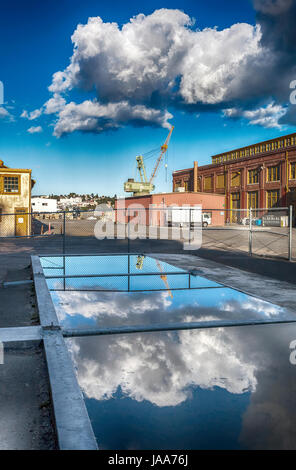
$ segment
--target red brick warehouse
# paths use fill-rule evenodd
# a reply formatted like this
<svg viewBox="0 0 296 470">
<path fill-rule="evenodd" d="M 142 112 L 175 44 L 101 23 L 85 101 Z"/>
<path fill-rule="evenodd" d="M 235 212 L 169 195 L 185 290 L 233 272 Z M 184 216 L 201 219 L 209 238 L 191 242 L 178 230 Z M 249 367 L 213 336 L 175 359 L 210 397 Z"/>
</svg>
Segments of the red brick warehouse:
<svg viewBox="0 0 296 470">
<path fill-rule="evenodd" d="M 256 209 L 261 208 L 284 207 L 291 204 L 296 207 L 296 133 L 269 140 L 212 156 L 212 164 L 199 167 L 196 161 L 193 168 L 175 171 L 173 175 L 173 191 L 178 191 L 178 188 L 183 187 L 185 191 L 198 191 L 219 194 L 225 194 L 226 209 Z M 234 222 L 236 218 L 235 212 L 228 212 L 227 222 Z"/>
</svg>

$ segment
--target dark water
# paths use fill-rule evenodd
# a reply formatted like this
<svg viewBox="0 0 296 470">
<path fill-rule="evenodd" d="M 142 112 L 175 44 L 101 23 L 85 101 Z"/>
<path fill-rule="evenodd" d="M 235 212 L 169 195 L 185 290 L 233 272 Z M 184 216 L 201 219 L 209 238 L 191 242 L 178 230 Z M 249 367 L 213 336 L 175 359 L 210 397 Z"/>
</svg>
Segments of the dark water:
<svg viewBox="0 0 296 470">
<path fill-rule="evenodd" d="M 296 325 L 268 325 L 264 326 L 237 327 L 213 330 L 197 330 L 173 332 L 136 334 L 102 337 L 75 338 L 68 341 L 95 434 L 100 448 L 105 449 L 294 449 L 296 445 L 296 367 L 289 362 L 291 340 L 296 339 Z"/>
</svg>

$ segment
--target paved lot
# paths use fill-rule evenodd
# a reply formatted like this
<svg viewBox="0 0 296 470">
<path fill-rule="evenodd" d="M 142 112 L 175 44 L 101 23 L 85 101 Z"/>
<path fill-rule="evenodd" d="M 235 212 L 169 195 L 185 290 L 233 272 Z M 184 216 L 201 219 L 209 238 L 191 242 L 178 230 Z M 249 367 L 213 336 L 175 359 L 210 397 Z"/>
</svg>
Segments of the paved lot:
<svg viewBox="0 0 296 470">
<path fill-rule="evenodd" d="M 239 225 L 225 227 L 210 227 L 202 230 L 202 248 L 233 251 L 241 253 L 248 253 L 249 249 L 249 228 Z M 253 227 L 252 242 L 252 249 L 254 254 L 261 256 L 288 258 L 288 228 L 266 227 Z M 98 220 L 90 220 L 83 219 L 79 220 L 66 220 L 66 233 L 67 237 L 94 237 L 95 226 Z M 180 229 L 167 229 L 156 227 L 150 229 L 150 238 L 161 239 L 161 238 L 171 240 L 171 245 L 174 249 L 178 248 L 178 240 L 180 240 Z M 63 229 L 63 220 L 46 221 L 44 232 L 46 234 L 50 233 L 57 235 L 61 234 Z M 115 228 L 111 227 L 107 230 L 107 235 L 112 236 L 113 229 L 115 238 L 119 232 L 127 235 L 128 229 L 121 225 L 115 226 Z M 141 238 L 147 238 L 149 231 L 148 227 L 141 226 L 136 226 L 136 231 L 140 234 Z M 296 259 L 296 229 L 293 229 L 292 245 L 294 258 Z M 181 232 L 182 241 L 188 241 L 189 237 L 188 229 L 183 228 Z M 40 234 L 40 226 L 38 229 Z M 181 243 L 179 247 L 181 250 Z"/>
</svg>

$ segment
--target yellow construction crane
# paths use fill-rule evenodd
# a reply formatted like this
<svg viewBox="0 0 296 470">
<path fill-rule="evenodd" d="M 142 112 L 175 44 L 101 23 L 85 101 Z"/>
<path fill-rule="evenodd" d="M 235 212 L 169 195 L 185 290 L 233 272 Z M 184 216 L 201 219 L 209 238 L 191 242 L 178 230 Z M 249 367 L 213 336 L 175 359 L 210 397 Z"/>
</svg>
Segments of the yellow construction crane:
<svg viewBox="0 0 296 470">
<path fill-rule="evenodd" d="M 167 289 L 168 293 L 171 298 L 173 298 L 173 294 L 172 293 L 169 285 L 167 279 L 167 275 L 161 274 L 160 277 L 164 283 Z M 155 260 L 158 268 L 161 273 L 163 273 L 163 270 L 161 265 L 158 260 Z"/>
<path fill-rule="evenodd" d="M 173 295 L 167 280 L 167 275 L 161 274 L 160 274 L 160 277 L 164 283 L 167 289 L 168 293 L 171 298 L 173 298 Z M 138 255 L 137 258 L 136 267 L 138 270 L 142 270 L 145 257 L 145 255 Z M 160 272 L 161 273 L 163 273 L 163 270 L 161 265 L 158 260 L 155 259 L 156 263 L 157 266 Z"/>
<path fill-rule="evenodd" d="M 144 163 L 144 159 L 142 155 L 136 156 L 137 168 L 140 177 L 140 181 L 136 181 L 130 178 L 124 184 L 124 190 L 127 192 L 132 192 L 134 196 L 149 194 L 156 188 L 153 182 L 162 159 L 168 148 L 168 146 L 174 126 L 172 126 L 167 137 L 165 143 L 161 147 L 161 152 L 155 164 L 153 171 L 148 182 L 145 166 Z"/>
</svg>

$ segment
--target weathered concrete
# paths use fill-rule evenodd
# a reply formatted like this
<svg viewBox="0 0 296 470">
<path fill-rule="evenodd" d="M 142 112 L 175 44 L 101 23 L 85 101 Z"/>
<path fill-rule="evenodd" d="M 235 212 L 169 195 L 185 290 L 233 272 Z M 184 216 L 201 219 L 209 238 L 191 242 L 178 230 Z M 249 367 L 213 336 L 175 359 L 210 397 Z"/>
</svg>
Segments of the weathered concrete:
<svg viewBox="0 0 296 470">
<path fill-rule="evenodd" d="M 32 266 L 34 279 L 35 289 L 40 320 L 41 326 L 49 326 L 53 325 L 55 326 L 59 326 L 59 322 L 56 313 L 50 294 L 48 290 L 42 267 L 38 256 L 31 256 Z"/>
</svg>

